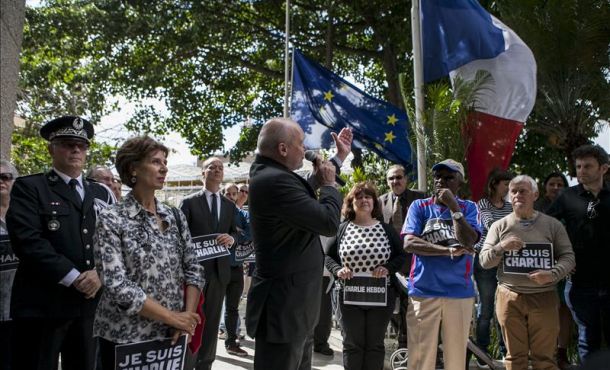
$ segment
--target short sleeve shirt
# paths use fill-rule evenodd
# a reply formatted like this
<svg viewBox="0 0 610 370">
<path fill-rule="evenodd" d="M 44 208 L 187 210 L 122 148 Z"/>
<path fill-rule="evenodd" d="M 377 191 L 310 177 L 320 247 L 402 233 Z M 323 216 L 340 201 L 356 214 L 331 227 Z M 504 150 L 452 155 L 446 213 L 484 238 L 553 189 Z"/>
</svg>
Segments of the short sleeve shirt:
<svg viewBox="0 0 610 370">
<path fill-rule="evenodd" d="M 473 257 L 469 255 L 456 256 L 452 260 L 451 256 L 425 256 L 414 254 L 409 277 L 409 295 L 420 297 L 466 298 L 475 296 L 472 277 L 473 267 Z M 460 245 L 456 237 L 450 210 L 446 207 L 436 204 L 434 197 L 416 200 L 410 206 L 401 236 L 409 234 L 414 235 L 434 244 L 448 247 L 459 247 Z M 479 213 L 475 203 L 467 200 L 458 199 L 458 204 L 466 220 L 479 235 L 481 235 Z"/>
</svg>

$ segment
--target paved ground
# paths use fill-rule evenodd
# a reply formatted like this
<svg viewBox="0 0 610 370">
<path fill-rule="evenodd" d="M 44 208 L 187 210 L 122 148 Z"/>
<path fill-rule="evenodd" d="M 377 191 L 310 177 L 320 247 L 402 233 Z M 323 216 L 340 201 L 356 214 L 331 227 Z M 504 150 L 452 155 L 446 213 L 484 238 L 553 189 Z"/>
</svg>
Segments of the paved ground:
<svg viewBox="0 0 610 370">
<path fill-rule="evenodd" d="M 254 349 L 254 341 L 246 337 L 241 344 L 242 348 L 248 352 L 248 357 L 239 357 L 227 354 L 224 347 L 224 342 L 220 339 L 217 348 L 217 353 L 216 360 L 213 365 L 212 370 L 226 370 L 253 369 Z M 342 362 L 342 339 L 340 331 L 333 327 L 329 340 L 329 344 L 335 352 L 334 357 L 320 355 L 314 352 L 313 359 L 313 370 L 338 370 L 343 369 Z M 386 360 L 385 369 L 389 370 L 392 369 L 390 362 L 390 358 L 397 346 L 395 339 L 386 339 Z M 240 314 L 243 318 L 245 310 L 245 300 L 242 300 L 240 307 Z M 472 359 L 469 370 L 478 370 L 478 368 Z M 495 362 L 499 369 L 504 369 L 501 362 Z M 243 319 L 242 321 L 242 332 L 246 332 L 243 327 Z M 405 370 L 407 368 L 402 366 L 401 370 Z"/>
</svg>

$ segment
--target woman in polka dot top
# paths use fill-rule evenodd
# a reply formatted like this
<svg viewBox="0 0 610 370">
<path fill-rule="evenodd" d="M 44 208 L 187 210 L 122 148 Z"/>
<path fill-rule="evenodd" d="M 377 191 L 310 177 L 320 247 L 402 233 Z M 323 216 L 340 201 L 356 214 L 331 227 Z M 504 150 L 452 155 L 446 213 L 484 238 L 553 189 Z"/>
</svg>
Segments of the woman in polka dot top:
<svg viewBox="0 0 610 370">
<path fill-rule="evenodd" d="M 381 216 L 381 207 L 375 186 L 367 182 L 362 182 L 354 185 L 344 200 L 342 212 L 345 221 L 341 224 L 336 238 L 331 239 L 325 261 L 327 269 L 338 279 L 340 320 L 343 338 L 343 359 L 345 370 L 383 370 L 385 352 L 384 341 L 385 332 L 393 311 L 396 293 L 393 285 L 394 274 L 404 264 L 406 257 L 398 235 L 392 226 L 380 222 Z M 343 281 L 352 279 L 357 274 L 387 280 L 387 303 L 382 306 L 361 305 L 344 302 Z"/>
</svg>

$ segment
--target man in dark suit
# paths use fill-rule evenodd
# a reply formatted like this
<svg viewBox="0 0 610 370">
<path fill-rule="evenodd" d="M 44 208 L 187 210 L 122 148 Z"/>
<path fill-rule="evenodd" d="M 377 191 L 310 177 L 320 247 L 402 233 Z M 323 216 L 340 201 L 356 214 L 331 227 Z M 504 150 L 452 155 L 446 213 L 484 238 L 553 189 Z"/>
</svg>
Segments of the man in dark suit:
<svg viewBox="0 0 610 370">
<path fill-rule="evenodd" d="M 13 369 L 56 369 L 60 352 L 63 370 L 93 370 L 95 363 L 95 342 L 92 335 L 93 319 L 98 299 L 101 283 L 94 267 L 92 239 L 95 228 L 96 216 L 102 208 L 114 202 L 114 197 L 104 186 L 83 179 L 82 173 L 90 140 L 93 135 L 93 126 L 86 120 L 73 116 L 64 116 L 46 123 L 40 130 L 41 136 L 50 141 L 48 149 L 52 159 L 52 171 L 18 178 L 13 187 L 7 221 L 11 243 L 20 261 L 14 281 L 11 302 L 11 312 L 15 325 L 13 336 L 14 351 L 13 358 Z"/>
<path fill-rule="evenodd" d="M 192 237 L 214 234 L 220 234 L 216 239 L 218 243 L 230 249 L 235 246 L 237 239 L 237 230 L 234 217 L 235 213 L 235 204 L 220 194 L 220 188 L 224 175 L 224 167 L 222 161 L 216 157 L 212 157 L 203 162 L 202 169 L 204 188 L 200 191 L 184 199 L 180 208 L 186 217 Z M 230 260 L 229 255 L 203 261 L 206 283 L 203 290 L 204 298 L 203 310 L 205 317 L 205 323 L 202 335 L 202 346 L 197 355 L 196 370 L 210 370 L 215 357 L 220 316 L 227 285 L 231 277 Z"/>
<path fill-rule="evenodd" d="M 408 182 L 405 169 L 402 165 L 391 165 L 386 174 L 387 183 L 391 191 L 380 196 L 379 198 L 382 208 L 383 221 L 388 224 L 391 224 L 397 232 L 400 235 L 405 218 L 409 207 L 414 200 L 418 199 L 422 199 L 426 197 L 424 193 L 408 189 Z M 397 326 L 399 348 L 407 348 L 407 333 L 406 316 L 408 304 L 408 297 L 405 289 L 399 289 L 400 308 L 399 317 L 392 321 L 392 324 Z M 409 254 L 404 266 L 399 270 L 402 274 L 407 275 L 410 269 L 411 261 L 411 255 Z"/>
<path fill-rule="evenodd" d="M 256 257 L 256 270 L 248 297 L 246 322 L 248 334 L 256 339 L 254 370 L 296 370 L 304 357 L 310 358 L 313 329 L 317 321 L 320 304 L 323 256 L 319 235 L 332 236 L 336 234 L 339 222 L 339 213 L 342 202 L 340 194 L 335 187 L 335 166 L 327 161 L 318 161 L 314 167 L 314 176 L 320 186 L 318 201 L 314 190 L 307 181 L 293 172 L 302 166 L 304 155 L 304 133 L 297 123 L 289 119 L 275 118 L 266 123 L 259 134 L 257 146 L 258 154 L 250 170 L 250 203 L 251 227 Z"/>
</svg>

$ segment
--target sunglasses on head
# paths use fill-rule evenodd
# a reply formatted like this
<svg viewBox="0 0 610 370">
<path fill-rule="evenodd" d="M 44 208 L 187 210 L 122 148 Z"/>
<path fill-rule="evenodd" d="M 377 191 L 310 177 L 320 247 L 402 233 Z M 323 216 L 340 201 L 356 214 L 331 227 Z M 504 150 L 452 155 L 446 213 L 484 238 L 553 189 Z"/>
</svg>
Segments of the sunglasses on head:
<svg viewBox="0 0 610 370">
<path fill-rule="evenodd" d="M 5 181 L 10 181 L 14 179 L 14 177 L 12 173 L 0 173 L 0 180 Z"/>
</svg>

